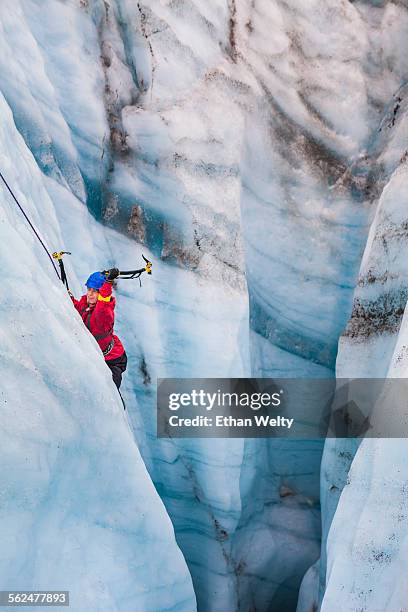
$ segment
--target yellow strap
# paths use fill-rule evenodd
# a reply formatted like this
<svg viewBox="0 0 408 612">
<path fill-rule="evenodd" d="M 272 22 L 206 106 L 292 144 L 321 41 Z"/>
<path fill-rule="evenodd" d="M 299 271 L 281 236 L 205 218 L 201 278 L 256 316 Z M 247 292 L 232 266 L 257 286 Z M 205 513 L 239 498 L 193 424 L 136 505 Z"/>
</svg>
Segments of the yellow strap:
<svg viewBox="0 0 408 612">
<path fill-rule="evenodd" d="M 98 296 L 98 300 L 108 302 L 111 300 L 111 296 L 105 297 L 103 297 L 100 293 Z"/>
</svg>

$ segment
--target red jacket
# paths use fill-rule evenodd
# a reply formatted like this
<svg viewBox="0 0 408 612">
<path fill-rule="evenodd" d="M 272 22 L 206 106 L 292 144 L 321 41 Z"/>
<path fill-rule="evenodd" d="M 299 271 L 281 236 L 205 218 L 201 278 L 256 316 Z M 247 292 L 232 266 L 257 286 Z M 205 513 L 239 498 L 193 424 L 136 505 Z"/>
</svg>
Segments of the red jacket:
<svg viewBox="0 0 408 612">
<path fill-rule="evenodd" d="M 104 356 L 106 361 L 120 357 L 124 352 L 124 348 L 118 337 L 113 333 L 114 319 L 114 310 L 116 301 L 112 294 L 112 283 L 105 282 L 99 291 L 98 300 L 96 304 L 93 308 L 88 307 L 86 294 L 77 301 L 72 295 L 71 298 L 75 307 L 80 314 L 84 323 L 95 338 L 103 352 L 112 347 Z"/>
</svg>

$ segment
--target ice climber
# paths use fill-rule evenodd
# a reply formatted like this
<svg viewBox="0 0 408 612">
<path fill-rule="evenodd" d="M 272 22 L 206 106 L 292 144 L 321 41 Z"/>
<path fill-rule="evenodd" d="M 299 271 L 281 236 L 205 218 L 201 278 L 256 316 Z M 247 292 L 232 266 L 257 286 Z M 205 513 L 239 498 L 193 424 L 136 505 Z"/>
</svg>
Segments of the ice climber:
<svg viewBox="0 0 408 612">
<path fill-rule="evenodd" d="M 105 273 L 95 272 L 90 275 L 86 283 L 87 293 L 78 300 L 69 292 L 71 298 L 76 309 L 81 316 L 84 323 L 97 341 L 104 356 L 105 361 L 112 373 L 113 380 L 118 389 L 121 385 L 122 375 L 127 366 L 127 356 L 123 346 L 118 336 L 114 334 L 114 312 L 116 300 L 112 295 L 112 283 L 119 274 L 118 268 L 112 268 Z"/>
</svg>

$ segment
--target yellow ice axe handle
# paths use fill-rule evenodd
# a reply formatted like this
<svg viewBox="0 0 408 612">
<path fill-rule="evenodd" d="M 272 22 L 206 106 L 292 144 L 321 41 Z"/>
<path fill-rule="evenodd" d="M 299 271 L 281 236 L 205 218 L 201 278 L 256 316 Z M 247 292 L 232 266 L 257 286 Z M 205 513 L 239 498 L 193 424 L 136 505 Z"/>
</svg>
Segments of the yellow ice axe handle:
<svg viewBox="0 0 408 612">
<path fill-rule="evenodd" d="M 52 257 L 57 260 L 61 260 L 64 254 L 72 254 L 69 252 L 62 251 L 60 252 L 56 252 L 52 253 Z"/>
</svg>

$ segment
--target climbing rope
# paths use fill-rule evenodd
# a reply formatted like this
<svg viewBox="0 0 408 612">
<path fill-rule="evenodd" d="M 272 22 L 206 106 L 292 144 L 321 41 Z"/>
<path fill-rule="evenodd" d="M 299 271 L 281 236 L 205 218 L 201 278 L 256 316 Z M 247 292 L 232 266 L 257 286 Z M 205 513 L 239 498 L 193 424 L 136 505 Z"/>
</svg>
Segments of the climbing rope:
<svg viewBox="0 0 408 612">
<path fill-rule="evenodd" d="M 123 405 L 124 410 L 126 410 L 126 406 L 123 398 L 119 388 L 118 387 L 118 391 Z"/>
<path fill-rule="evenodd" d="M 3 175 L 0 170 L 0 177 L 11 196 L 25 218 L 47 255 L 51 262 L 58 279 L 66 286 L 69 291 L 69 287 L 63 261 L 63 255 L 72 253 L 63 251 L 50 253 L 34 226 Z M 129 279 L 138 278 L 141 287 L 141 281 L 140 277 L 143 272 L 145 272 L 150 275 L 152 274 L 152 264 L 143 254 L 142 256 L 146 264 L 143 268 L 135 270 L 120 271 L 118 277 L 124 279 Z M 54 260 L 58 261 L 60 269 L 60 274 L 55 264 Z M 110 271 L 104 271 L 101 273 L 105 274 Z"/>
<path fill-rule="evenodd" d="M 58 270 L 49 251 L 36 230 L 34 226 L 13 192 L 0 170 L 0 177 L 15 202 L 24 216 L 34 233 L 37 238 L 45 251 L 52 264 L 56 274 L 60 281 L 62 280 L 58 272 Z"/>
</svg>

